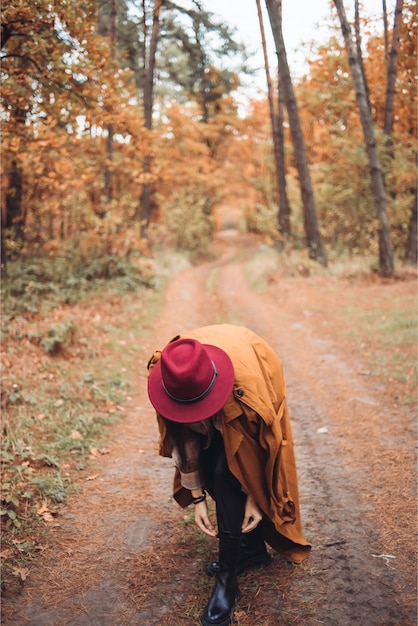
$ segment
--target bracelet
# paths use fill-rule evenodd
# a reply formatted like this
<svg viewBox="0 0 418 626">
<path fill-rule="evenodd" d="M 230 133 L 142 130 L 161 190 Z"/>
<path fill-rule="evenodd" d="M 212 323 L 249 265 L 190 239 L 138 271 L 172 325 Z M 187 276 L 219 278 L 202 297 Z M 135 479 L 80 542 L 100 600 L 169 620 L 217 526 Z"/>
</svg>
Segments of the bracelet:
<svg viewBox="0 0 418 626">
<path fill-rule="evenodd" d="M 195 497 L 192 497 L 192 501 L 194 505 L 195 505 L 206 500 L 206 494 L 204 491 L 203 494 L 199 496 Z"/>
</svg>

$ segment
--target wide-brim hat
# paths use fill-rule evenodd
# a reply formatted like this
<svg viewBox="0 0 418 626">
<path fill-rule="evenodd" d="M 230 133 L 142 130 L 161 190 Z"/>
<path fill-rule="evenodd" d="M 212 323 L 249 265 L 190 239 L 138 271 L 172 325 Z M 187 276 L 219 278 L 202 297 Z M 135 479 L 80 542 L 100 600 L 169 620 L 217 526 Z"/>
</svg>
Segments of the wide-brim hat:
<svg viewBox="0 0 418 626">
<path fill-rule="evenodd" d="M 225 404 L 232 391 L 234 382 L 234 369 L 230 358 L 225 351 L 213 345 L 203 344 L 192 338 L 180 338 L 168 344 L 162 351 L 161 356 L 151 371 L 148 381 L 148 393 L 151 403 L 160 415 L 172 421 L 182 423 L 188 423 L 201 421 L 217 413 Z"/>
</svg>

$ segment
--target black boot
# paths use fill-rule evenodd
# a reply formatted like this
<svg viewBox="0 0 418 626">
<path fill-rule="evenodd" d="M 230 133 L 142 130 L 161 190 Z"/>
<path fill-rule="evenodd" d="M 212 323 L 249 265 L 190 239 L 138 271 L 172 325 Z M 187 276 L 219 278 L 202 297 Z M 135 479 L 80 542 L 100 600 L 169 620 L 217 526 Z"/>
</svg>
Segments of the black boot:
<svg viewBox="0 0 418 626">
<path fill-rule="evenodd" d="M 231 622 L 231 614 L 236 601 L 239 596 L 239 592 L 236 569 L 240 545 L 241 537 L 236 537 L 228 535 L 221 535 L 219 539 L 219 568 L 216 574 L 217 581 L 215 585 L 207 606 L 203 614 L 200 619 L 202 626 L 228 626 Z"/>
<path fill-rule="evenodd" d="M 237 574 L 238 576 L 248 569 L 254 567 L 265 566 L 271 563 L 271 557 L 266 548 L 262 534 L 261 528 L 259 526 L 250 532 L 242 535 L 240 550 L 237 565 Z M 213 577 L 219 572 L 219 561 L 214 561 L 207 566 L 206 571 L 209 576 Z"/>
</svg>

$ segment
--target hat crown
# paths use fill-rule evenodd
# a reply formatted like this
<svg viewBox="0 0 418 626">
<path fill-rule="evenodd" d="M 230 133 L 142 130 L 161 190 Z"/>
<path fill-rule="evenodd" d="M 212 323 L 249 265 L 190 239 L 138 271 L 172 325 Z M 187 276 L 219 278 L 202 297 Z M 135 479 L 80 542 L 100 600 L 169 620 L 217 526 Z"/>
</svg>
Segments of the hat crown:
<svg viewBox="0 0 418 626">
<path fill-rule="evenodd" d="M 191 403 L 199 400 L 209 393 L 214 383 L 217 374 L 216 369 L 205 348 L 199 341 L 191 338 L 184 338 L 175 341 L 167 345 L 161 355 L 161 372 L 162 384 L 165 391 L 173 400 L 182 403 Z"/>
</svg>

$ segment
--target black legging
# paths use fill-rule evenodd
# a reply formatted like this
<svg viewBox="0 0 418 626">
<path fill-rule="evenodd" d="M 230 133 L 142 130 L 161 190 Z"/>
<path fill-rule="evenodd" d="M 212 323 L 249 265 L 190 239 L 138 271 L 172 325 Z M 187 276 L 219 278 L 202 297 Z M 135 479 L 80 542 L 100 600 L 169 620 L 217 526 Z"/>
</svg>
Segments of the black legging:
<svg viewBox="0 0 418 626">
<path fill-rule="evenodd" d="M 243 491 L 239 482 L 229 469 L 226 458 L 223 439 L 219 431 L 215 430 L 212 441 L 208 449 L 203 451 L 203 460 L 206 482 L 205 486 L 210 494 L 216 502 L 216 511 L 219 535 L 225 535 L 237 537 L 241 535 L 241 529 L 245 511 L 246 495 Z"/>
</svg>

